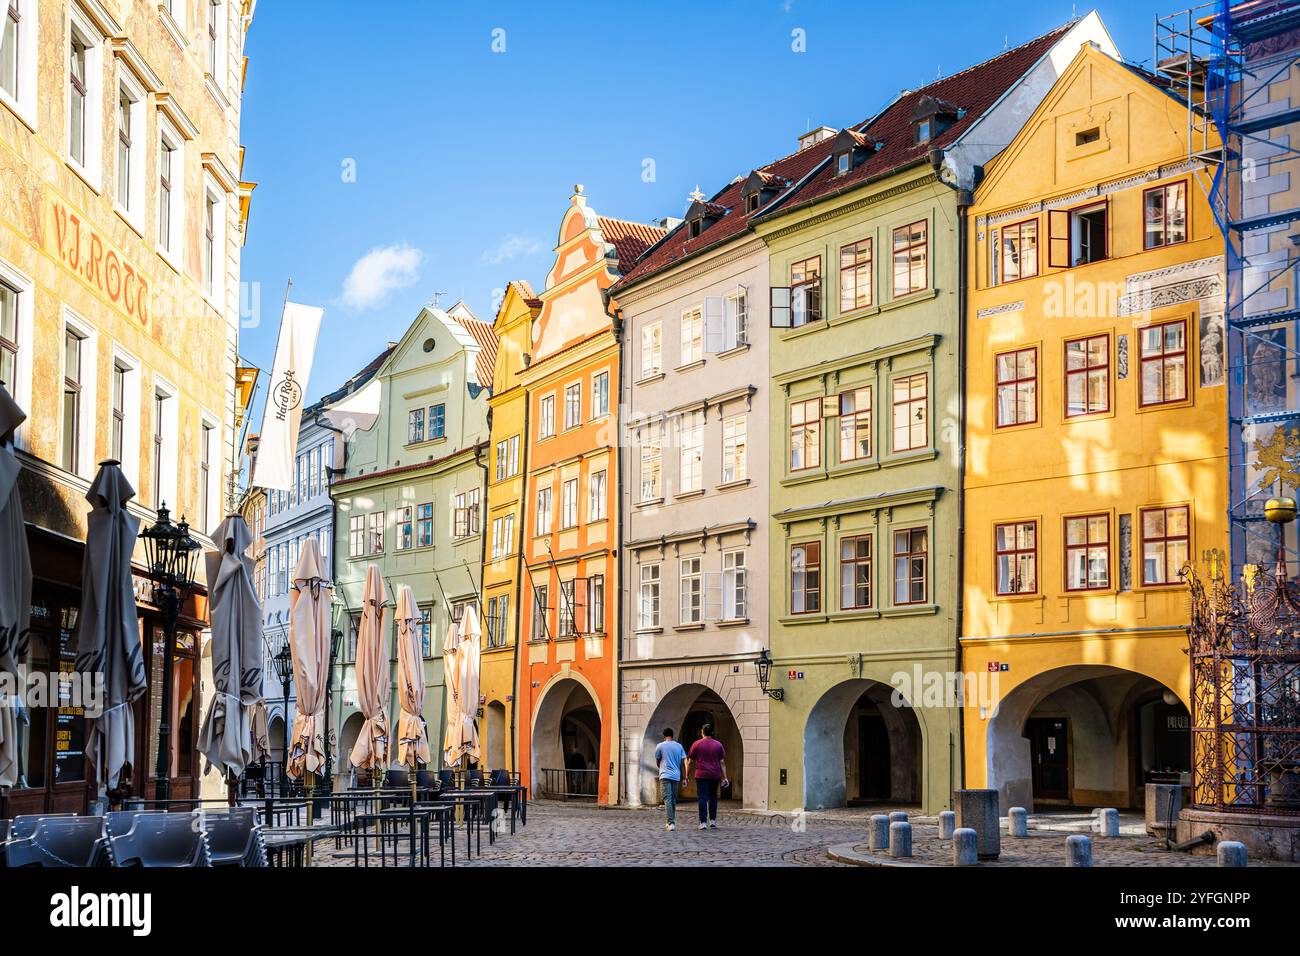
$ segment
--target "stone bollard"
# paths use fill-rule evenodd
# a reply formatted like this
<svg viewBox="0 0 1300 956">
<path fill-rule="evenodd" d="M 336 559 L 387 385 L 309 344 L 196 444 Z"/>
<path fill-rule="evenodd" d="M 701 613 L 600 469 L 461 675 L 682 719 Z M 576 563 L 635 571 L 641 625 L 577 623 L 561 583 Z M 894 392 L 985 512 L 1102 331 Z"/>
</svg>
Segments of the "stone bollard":
<svg viewBox="0 0 1300 956">
<path fill-rule="evenodd" d="M 974 866 L 978 864 L 977 845 L 977 836 L 976 831 L 970 828 L 958 828 L 953 831 L 952 837 L 953 843 L 953 866 Z"/>
<path fill-rule="evenodd" d="M 888 815 L 891 824 L 895 822 L 909 822 L 909 818 L 907 812 L 903 811 L 892 811 Z"/>
<path fill-rule="evenodd" d="M 1100 809 L 1100 835 L 1104 837 L 1116 837 L 1120 836 L 1120 827 L 1118 810 L 1113 808 Z"/>
<path fill-rule="evenodd" d="M 996 860 L 1000 852 L 1000 828 L 998 791 L 994 789 L 965 789 L 953 792 L 957 826 L 973 829 L 977 835 L 977 851 L 979 860 Z"/>
<path fill-rule="evenodd" d="M 1145 827 L 1148 834 L 1156 836 L 1173 838 L 1176 825 L 1183 803 L 1183 786 L 1175 784 L 1145 784 Z"/>
<path fill-rule="evenodd" d="M 953 839 L 956 827 L 955 821 L 956 817 L 954 811 L 946 810 L 939 813 L 939 835 L 941 839 Z"/>
<path fill-rule="evenodd" d="M 872 814 L 870 818 L 869 849 L 876 851 L 883 851 L 889 849 L 889 832 L 890 822 L 888 816 L 884 814 Z"/>
<path fill-rule="evenodd" d="M 1223 841 L 1218 844 L 1216 851 L 1218 867 L 1247 867 L 1247 852 L 1245 844 L 1237 841 Z"/>
<path fill-rule="evenodd" d="M 1082 834 L 1075 834 L 1067 837 L 1066 844 L 1066 865 L 1070 867 L 1090 867 L 1092 863 L 1092 855 L 1091 840 L 1089 836 Z"/>
<path fill-rule="evenodd" d="M 890 856 L 896 858 L 910 858 L 912 854 L 912 828 L 910 823 L 905 821 L 894 821 L 889 824 L 889 846 Z"/>
<path fill-rule="evenodd" d="M 1008 831 L 1010 836 L 1015 837 L 1027 837 L 1027 812 L 1025 808 L 1021 807 L 1011 807 L 1008 813 Z"/>
</svg>

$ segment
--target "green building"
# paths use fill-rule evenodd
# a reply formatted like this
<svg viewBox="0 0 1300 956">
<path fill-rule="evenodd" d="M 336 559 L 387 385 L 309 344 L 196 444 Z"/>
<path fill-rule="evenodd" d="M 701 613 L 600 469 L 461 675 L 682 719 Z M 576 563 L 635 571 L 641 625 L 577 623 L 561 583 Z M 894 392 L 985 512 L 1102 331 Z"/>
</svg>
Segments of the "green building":
<svg viewBox="0 0 1300 956">
<path fill-rule="evenodd" d="M 770 508 L 770 599 L 772 686 L 784 695 L 770 704 L 770 807 L 815 809 L 855 803 L 918 807 L 929 814 L 948 806 L 960 779 L 960 713 L 952 690 L 960 681 L 958 653 L 962 443 L 962 219 L 981 166 L 1009 142 L 1081 42 L 1109 43 L 1099 19 L 1091 15 L 986 62 L 906 94 L 860 125 L 810 138 L 820 143 L 834 136 L 828 157 L 787 199 L 753 221 L 770 254 Z"/>
</svg>

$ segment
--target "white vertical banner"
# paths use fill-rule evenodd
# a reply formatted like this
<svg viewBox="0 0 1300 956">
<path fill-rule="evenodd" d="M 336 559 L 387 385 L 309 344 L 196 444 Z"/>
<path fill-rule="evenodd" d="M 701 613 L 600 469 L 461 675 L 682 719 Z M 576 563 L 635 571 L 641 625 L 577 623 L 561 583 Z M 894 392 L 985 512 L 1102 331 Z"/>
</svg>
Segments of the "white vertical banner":
<svg viewBox="0 0 1300 956">
<path fill-rule="evenodd" d="M 266 400 L 253 481 L 257 487 L 287 491 L 291 488 L 301 414 L 323 312 L 321 308 L 286 302 L 282 318 L 274 365 Z"/>
</svg>

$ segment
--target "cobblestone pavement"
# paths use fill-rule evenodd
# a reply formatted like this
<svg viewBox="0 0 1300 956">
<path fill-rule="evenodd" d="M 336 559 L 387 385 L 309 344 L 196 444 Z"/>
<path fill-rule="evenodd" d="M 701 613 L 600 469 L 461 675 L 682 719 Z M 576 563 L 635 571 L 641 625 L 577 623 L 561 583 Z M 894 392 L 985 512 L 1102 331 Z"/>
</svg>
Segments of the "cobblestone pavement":
<svg viewBox="0 0 1300 956">
<path fill-rule="evenodd" d="M 665 832 L 662 808 L 640 809 L 533 801 L 528 808 L 528 826 L 499 835 L 495 845 L 489 845 L 485 829 L 481 855 L 466 860 L 463 828 L 458 831 L 457 866 L 844 866 L 828 858 L 829 845 L 867 840 L 867 818 L 862 815 L 824 818 L 809 814 L 797 828 L 791 816 L 721 810 L 718 830 L 698 831 L 693 803 L 679 808 L 677 831 Z M 331 843 L 317 852 L 316 866 L 352 866 L 352 850 L 340 850 L 336 858 Z M 402 861 L 406 860 L 406 843 L 402 842 Z"/>
</svg>

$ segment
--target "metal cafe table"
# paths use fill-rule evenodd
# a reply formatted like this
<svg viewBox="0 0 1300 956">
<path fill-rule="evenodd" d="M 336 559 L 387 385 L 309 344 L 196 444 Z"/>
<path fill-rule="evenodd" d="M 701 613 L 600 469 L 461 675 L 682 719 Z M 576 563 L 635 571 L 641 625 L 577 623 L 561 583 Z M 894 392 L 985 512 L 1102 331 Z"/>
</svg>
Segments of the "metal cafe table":
<svg viewBox="0 0 1300 956">
<path fill-rule="evenodd" d="M 473 854 L 477 840 L 477 852 L 481 857 L 481 834 L 483 823 L 488 823 L 490 845 L 495 844 L 495 831 L 492 825 L 498 803 L 498 794 L 495 790 L 474 788 L 475 789 L 444 790 L 435 795 L 434 802 L 453 805 L 462 811 L 466 828 L 467 852 Z"/>
<path fill-rule="evenodd" d="M 328 828 L 288 826 L 284 827 L 263 828 L 263 837 L 267 852 L 268 862 L 271 867 L 304 867 L 306 863 L 306 851 L 308 846 L 320 841 L 337 837 L 339 831 Z"/>
<path fill-rule="evenodd" d="M 354 865 L 369 867 L 371 839 L 379 839 L 380 866 L 387 866 L 387 841 L 392 840 L 393 866 L 398 866 L 399 843 L 403 835 L 401 825 L 406 824 L 409 841 L 409 866 L 416 867 L 417 845 L 418 839 L 420 866 L 428 866 L 431 846 L 430 833 L 436 820 L 441 866 L 446 866 L 445 849 L 450 842 L 452 866 L 455 867 L 455 841 L 453 835 L 455 807 L 449 803 L 429 803 L 402 807 L 393 807 L 372 812 L 356 814 L 353 818 L 353 826 L 348 835 L 352 839 Z"/>
</svg>

